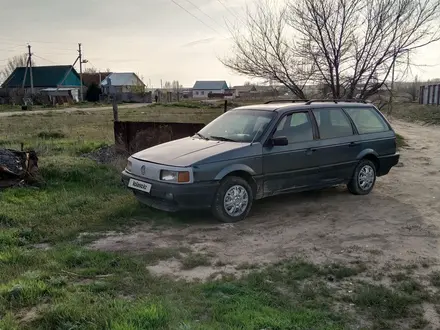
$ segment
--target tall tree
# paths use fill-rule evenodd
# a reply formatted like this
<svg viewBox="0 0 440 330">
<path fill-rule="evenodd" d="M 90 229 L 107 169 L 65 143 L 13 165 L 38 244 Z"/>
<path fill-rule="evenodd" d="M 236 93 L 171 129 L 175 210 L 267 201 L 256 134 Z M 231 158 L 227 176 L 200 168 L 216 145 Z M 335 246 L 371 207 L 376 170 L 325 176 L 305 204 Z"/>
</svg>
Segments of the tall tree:
<svg viewBox="0 0 440 330">
<path fill-rule="evenodd" d="M 28 58 L 27 54 L 22 54 L 24 55 L 17 55 L 7 60 L 6 66 L 0 71 L 0 80 L 6 80 L 14 70 L 18 67 L 26 67 Z M 35 63 L 32 59 L 32 64 L 34 67 Z"/>
<path fill-rule="evenodd" d="M 411 54 L 416 50 L 440 39 L 440 0 L 287 0 L 281 4 L 275 0 L 257 0 L 256 9 L 248 8 L 245 29 L 232 32 L 234 44 L 233 55 L 222 60 L 224 65 L 241 74 L 276 81 L 286 86 L 298 97 L 305 98 L 304 87 L 306 83 L 324 84 L 333 98 L 352 98 L 357 95 L 364 99 L 374 94 L 385 85 L 391 74 L 394 65 L 396 69 L 404 62 L 398 60 Z"/>
</svg>

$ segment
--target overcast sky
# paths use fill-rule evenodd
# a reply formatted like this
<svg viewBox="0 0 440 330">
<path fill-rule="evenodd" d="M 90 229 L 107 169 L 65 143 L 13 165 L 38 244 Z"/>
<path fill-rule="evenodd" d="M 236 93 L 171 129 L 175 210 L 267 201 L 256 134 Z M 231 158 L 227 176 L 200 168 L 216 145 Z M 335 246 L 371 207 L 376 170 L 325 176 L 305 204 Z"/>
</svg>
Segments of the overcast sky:
<svg viewBox="0 0 440 330">
<path fill-rule="evenodd" d="M 254 0 L 77 0 L 73 1 L 55 0 L 22 0 L 9 2 L 7 6 L 2 6 L 0 13 L 0 70 L 7 58 L 24 52 L 26 43 L 31 43 L 37 65 L 71 64 L 77 55 L 77 43 L 82 42 L 84 57 L 90 61 L 88 65 L 103 70 L 107 68 L 114 72 L 133 71 L 142 75 L 146 84 L 150 84 L 156 87 L 160 86 L 160 80 L 178 80 L 186 87 L 192 87 L 195 80 L 225 80 L 233 85 L 238 85 L 249 79 L 232 73 L 219 62 L 218 58 L 227 55 L 231 48 L 231 43 L 225 21 L 237 22 L 244 14 L 246 2 L 250 3 Z M 418 64 L 436 65 L 440 63 L 440 43 L 422 49 L 415 58 Z M 440 77 L 440 66 L 432 66 L 416 69 L 414 73 L 425 79 Z M 175 1 L 205 23 L 201 22 L 174 3 Z"/>
</svg>

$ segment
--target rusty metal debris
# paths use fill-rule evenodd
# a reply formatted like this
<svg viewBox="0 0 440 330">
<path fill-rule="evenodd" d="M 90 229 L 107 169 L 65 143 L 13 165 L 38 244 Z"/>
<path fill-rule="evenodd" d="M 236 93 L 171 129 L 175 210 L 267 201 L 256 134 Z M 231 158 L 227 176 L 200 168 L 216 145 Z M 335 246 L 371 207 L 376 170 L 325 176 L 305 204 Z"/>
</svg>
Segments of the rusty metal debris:
<svg viewBox="0 0 440 330">
<path fill-rule="evenodd" d="M 184 123 L 162 122 L 141 122 L 119 121 L 114 121 L 114 129 L 116 149 L 130 153 L 133 153 L 158 144 L 182 138 L 193 135 L 205 126 L 203 123 Z"/>
<path fill-rule="evenodd" d="M 0 148 L 0 188 L 4 188 L 26 184 L 31 184 L 37 182 L 38 164 L 38 158 L 34 150 L 27 152 Z"/>
</svg>

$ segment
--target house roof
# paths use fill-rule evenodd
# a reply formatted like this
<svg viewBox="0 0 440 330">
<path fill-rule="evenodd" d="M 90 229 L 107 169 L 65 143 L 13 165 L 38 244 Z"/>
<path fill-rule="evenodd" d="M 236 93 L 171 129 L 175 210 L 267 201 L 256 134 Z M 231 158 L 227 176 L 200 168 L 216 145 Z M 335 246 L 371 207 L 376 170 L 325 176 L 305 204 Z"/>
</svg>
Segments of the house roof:
<svg viewBox="0 0 440 330">
<path fill-rule="evenodd" d="M 79 75 L 75 69 L 70 65 L 62 65 L 58 66 L 37 66 L 32 68 L 33 82 L 34 87 L 38 88 L 43 87 L 56 87 L 61 84 L 67 72 L 72 68 L 71 72 L 79 79 Z M 26 68 L 24 67 L 17 67 L 12 73 L 5 81 L 2 85 L 2 87 L 11 88 L 21 88 L 25 74 Z M 30 73 L 28 68 L 28 70 L 24 87 L 29 89 L 30 85 Z"/>
<path fill-rule="evenodd" d="M 195 90 L 217 90 L 228 89 L 228 87 L 226 81 L 196 81 L 193 88 Z"/>
<path fill-rule="evenodd" d="M 84 85 L 89 86 L 94 83 L 97 85 L 99 85 L 101 81 L 107 78 L 110 74 L 109 72 L 97 72 L 95 73 L 83 73 L 82 77 L 83 83 Z"/>
<path fill-rule="evenodd" d="M 127 72 L 125 73 L 112 73 L 104 79 L 102 80 L 101 85 L 103 86 L 107 86 L 108 84 L 108 80 L 110 77 L 111 81 L 111 85 L 114 86 L 138 86 L 140 83 L 142 86 L 146 86 L 145 85 L 142 81 L 135 73 L 131 72 Z"/>
</svg>

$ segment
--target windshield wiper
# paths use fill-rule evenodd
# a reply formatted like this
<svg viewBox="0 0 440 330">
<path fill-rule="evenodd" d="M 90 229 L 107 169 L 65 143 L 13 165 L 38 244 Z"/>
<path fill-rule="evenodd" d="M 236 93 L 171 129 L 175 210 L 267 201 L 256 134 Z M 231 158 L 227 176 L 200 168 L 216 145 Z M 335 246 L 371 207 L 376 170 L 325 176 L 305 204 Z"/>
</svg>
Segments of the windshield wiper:
<svg viewBox="0 0 440 330">
<path fill-rule="evenodd" d="M 210 138 L 215 140 L 229 142 L 236 142 L 238 141 L 228 138 L 225 137 L 213 136 L 211 134 Z"/>
<path fill-rule="evenodd" d="M 194 134 L 204 140 L 210 140 L 208 138 L 203 135 L 199 133 L 196 133 Z"/>
</svg>

